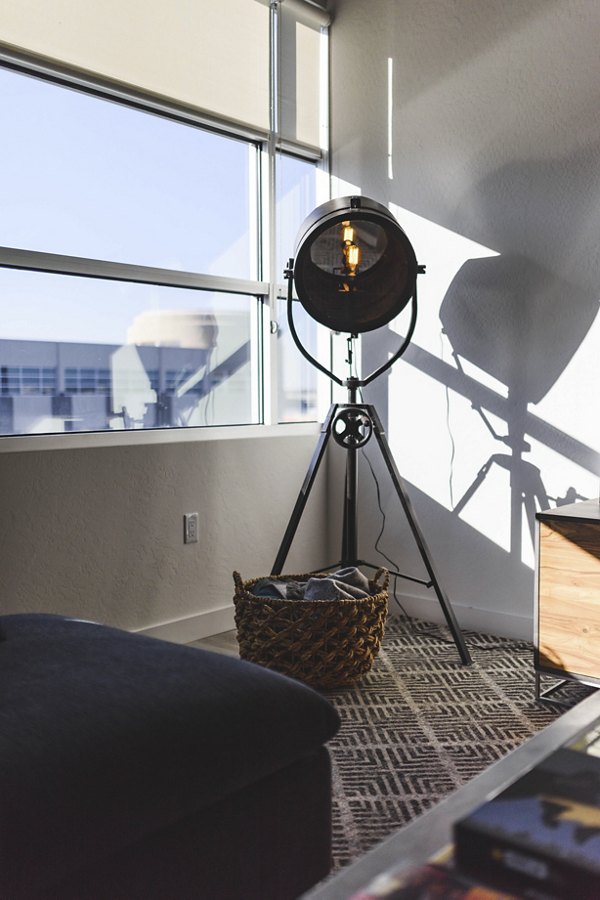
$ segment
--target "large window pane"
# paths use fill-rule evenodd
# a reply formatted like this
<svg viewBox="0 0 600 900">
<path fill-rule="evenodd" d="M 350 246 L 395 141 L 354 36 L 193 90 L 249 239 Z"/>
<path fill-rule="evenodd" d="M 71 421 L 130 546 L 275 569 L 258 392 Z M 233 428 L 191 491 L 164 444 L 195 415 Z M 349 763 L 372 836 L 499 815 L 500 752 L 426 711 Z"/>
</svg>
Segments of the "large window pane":
<svg viewBox="0 0 600 900">
<path fill-rule="evenodd" d="M 241 278 L 256 278 L 256 228 L 251 216 L 255 149 L 253 145 L 0 68 L 0 126 L 2 141 L 0 243 L 5 246 Z"/>
<path fill-rule="evenodd" d="M 0 269 L 0 434 L 22 434 L 258 423 L 257 298 L 211 292 Z"/>
<path fill-rule="evenodd" d="M 306 363 L 292 339 L 287 322 L 287 302 L 279 301 L 277 314 L 278 330 L 278 398 L 280 422 L 315 420 L 318 416 L 317 403 L 317 371 Z M 287 155 L 281 154 L 278 160 L 278 189 L 277 193 L 278 229 L 277 260 L 280 273 L 294 253 L 297 233 L 303 221 L 315 206 L 316 190 L 316 164 Z M 319 326 L 306 313 L 300 303 L 294 303 L 294 323 L 302 344 L 314 357 L 318 358 L 317 338 Z"/>
</svg>

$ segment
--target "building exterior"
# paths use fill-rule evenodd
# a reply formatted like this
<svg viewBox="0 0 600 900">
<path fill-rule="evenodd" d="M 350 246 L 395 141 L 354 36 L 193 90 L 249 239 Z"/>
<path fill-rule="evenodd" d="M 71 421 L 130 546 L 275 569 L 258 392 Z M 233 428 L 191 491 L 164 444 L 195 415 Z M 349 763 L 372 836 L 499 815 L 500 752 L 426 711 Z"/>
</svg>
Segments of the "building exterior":
<svg viewBox="0 0 600 900">
<path fill-rule="evenodd" d="M 218 328 L 215 321 L 197 323 L 195 346 L 180 346 L 176 339 L 177 321 L 195 314 L 170 314 L 161 317 L 152 314 L 133 324 L 129 335 L 135 342 L 120 345 L 48 341 L 0 340 L 0 433 L 4 435 L 113 430 L 198 425 L 245 424 L 253 421 L 249 369 L 250 351 L 249 342 L 244 342 L 218 362 L 215 353 L 218 348 Z M 161 321 L 166 328 L 167 344 L 161 343 L 158 332 Z M 189 327 L 182 325 L 183 332 L 190 333 Z M 196 318 L 208 318 L 197 313 Z"/>
</svg>

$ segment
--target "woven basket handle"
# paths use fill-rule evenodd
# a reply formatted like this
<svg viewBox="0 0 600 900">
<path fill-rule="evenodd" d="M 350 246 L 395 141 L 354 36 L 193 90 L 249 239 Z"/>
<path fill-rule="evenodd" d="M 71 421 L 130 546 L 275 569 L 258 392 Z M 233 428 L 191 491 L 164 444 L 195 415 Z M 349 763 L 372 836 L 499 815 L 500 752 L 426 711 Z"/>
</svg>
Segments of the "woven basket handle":
<svg viewBox="0 0 600 900">
<path fill-rule="evenodd" d="M 389 575 L 389 571 L 385 568 L 379 568 L 376 572 L 374 577 L 373 582 L 376 586 L 382 590 L 387 590 L 389 585 L 390 576 Z M 383 578 L 381 585 L 378 584 L 379 580 L 382 576 Z"/>
<path fill-rule="evenodd" d="M 237 593 L 242 593 L 244 589 L 242 579 L 240 574 L 236 571 L 233 571 L 233 577 L 235 588 Z"/>
</svg>

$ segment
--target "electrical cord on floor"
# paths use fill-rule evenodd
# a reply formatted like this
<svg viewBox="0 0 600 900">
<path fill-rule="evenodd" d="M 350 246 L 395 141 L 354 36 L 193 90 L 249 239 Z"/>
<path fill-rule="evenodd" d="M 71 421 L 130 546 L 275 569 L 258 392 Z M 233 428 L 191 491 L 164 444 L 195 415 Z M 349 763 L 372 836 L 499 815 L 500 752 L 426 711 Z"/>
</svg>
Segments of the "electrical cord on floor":
<svg viewBox="0 0 600 900">
<path fill-rule="evenodd" d="M 498 650 L 506 649 L 506 643 L 510 643 L 513 648 L 521 650 L 531 650 L 533 645 L 529 641 L 505 638 L 499 642 L 487 645 L 485 644 L 471 643 L 471 646 L 483 651 Z M 467 631 L 462 633 L 466 636 L 482 637 L 478 632 Z"/>
<path fill-rule="evenodd" d="M 506 650 L 506 642 L 508 642 L 516 649 L 523 650 L 529 650 L 532 646 L 530 642 L 522 640 L 514 640 L 509 638 L 497 640 L 492 644 L 478 641 L 477 639 L 481 638 L 481 634 L 470 630 L 465 632 L 463 629 L 462 633 L 465 638 L 469 638 L 469 648 L 484 651 Z M 451 645 L 455 645 L 453 638 L 446 638 L 441 635 L 439 630 L 446 626 L 440 625 L 433 626 L 426 626 L 420 629 L 415 628 L 414 630 L 417 634 L 428 636 L 441 643 Z"/>
</svg>

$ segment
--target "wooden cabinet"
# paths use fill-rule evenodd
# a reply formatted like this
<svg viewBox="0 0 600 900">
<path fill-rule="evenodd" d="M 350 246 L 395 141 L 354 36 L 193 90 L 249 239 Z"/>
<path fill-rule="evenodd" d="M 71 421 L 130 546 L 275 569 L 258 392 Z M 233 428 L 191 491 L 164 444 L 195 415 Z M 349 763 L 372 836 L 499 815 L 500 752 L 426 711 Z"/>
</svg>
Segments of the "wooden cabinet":
<svg viewBox="0 0 600 900">
<path fill-rule="evenodd" d="M 534 650 L 536 672 L 552 674 L 562 678 L 570 678 L 600 686 L 600 503 L 596 500 L 589 500 L 538 513 L 536 517 L 538 525 Z M 539 697 L 539 673 L 535 683 Z"/>
</svg>

